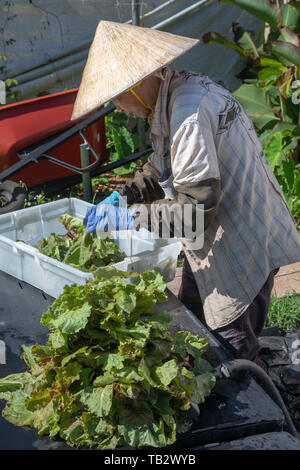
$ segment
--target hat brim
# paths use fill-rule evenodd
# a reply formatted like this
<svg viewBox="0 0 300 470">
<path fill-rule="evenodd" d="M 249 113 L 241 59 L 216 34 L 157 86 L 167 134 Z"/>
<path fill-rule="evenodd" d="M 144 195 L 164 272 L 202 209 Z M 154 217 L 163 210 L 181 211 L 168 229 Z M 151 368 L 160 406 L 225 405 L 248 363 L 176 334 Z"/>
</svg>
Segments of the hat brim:
<svg viewBox="0 0 300 470">
<path fill-rule="evenodd" d="M 161 31 L 124 24 L 101 21 L 98 26 L 91 46 L 74 106 L 71 120 L 75 120 L 91 112 L 125 92 L 130 88 L 169 64 L 199 43 L 199 39 L 188 38 Z"/>
</svg>

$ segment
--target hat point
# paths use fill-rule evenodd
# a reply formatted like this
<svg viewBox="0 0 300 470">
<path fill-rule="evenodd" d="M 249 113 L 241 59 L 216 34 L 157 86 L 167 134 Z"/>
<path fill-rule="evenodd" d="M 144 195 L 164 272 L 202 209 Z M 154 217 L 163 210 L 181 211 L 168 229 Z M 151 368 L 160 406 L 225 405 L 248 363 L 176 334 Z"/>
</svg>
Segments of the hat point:
<svg viewBox="0 0 300 470">
<path fill-rule="evenodd" d="M 200 40 L 185 37 L 162 31 L 133 25 L 102 20 L 98 24 L 92 44 L 89 51 L 88 57 L 75 103 L 71 120 L 76 119 L 92 111 L 127 90 L 132 86 L 164 67 L 197 44 Z"/>
</svg>

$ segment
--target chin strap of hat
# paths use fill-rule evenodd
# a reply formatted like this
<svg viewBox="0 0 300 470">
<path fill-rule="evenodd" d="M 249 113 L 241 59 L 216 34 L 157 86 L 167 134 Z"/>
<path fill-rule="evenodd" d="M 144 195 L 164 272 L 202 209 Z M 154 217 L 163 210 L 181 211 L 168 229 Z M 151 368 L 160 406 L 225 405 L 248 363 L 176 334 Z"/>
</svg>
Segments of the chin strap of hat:
<svg viewBox="0 0 300 470">
<path fill-rule="evenodd" d="M 129 89 L 129 90 L 137 99 L 145 108 L 151 111 L 153 110 L 145 103 L 144 102 L 139 96 L 133 89 L 141 84 L 143 82 L 138 82 L 138 83 L 130 88 Z"/>
</svg>

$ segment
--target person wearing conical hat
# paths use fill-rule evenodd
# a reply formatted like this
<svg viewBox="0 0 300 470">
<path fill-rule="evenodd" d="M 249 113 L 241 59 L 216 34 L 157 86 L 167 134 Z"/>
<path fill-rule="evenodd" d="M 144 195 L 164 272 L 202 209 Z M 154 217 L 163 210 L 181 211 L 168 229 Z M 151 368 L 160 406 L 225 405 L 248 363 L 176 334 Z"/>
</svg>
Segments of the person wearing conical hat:
<svg viewBox="0 0 300 470">
<path fill-rule="evenodd" d="M 225 344 L 234 356 L 259 361 L 259 344 L 257 338 L 265 323 L 275 274 L 281 266 L 300 261 L 300 240 L 282 191 L 265 157 L 262 146 L 251 121 L 242 107 L 230 92 L 201 73 L 169 70 L 168 64 L 197 44 L 197 40 L 147 28 L 104 21 L 100 21 L 91 47 L 71 119 L 76 119 L 94 110 L 111 99 L 118 110 L 137 117 L 149 118 L 153 152 L 141 171 L 137 172 L 132 180 L 127 181 L 119 193 L 115 192 L 103 202 L 87 211 L 85 222 L 89 231 L 106 230 L 111 214 L 117 215 L 118 229 L 138 227 L 158 228 L 158 233 L 164 237 L 164 225 L 169 219 L 173 236 L 180 232 L 185 256 L 179 299 Z M 114 207 L 125 195 L 131 207 Z M 176 217 L 172 211 L 175 204 L 182 217 Z M 191 208 L 188 220 L 184 216 L 186 207 Z M 190 242 L 201 239 L 201 246 Z M 134 203 L 140 203 L 139 209 L 134 208 Z"/>
</svg>

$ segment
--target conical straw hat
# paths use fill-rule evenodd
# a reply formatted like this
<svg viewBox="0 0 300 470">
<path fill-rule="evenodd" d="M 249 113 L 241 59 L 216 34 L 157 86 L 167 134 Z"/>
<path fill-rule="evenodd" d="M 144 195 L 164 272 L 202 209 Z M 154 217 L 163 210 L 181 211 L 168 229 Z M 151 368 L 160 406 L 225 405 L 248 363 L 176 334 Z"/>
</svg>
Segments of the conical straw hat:
<svg viewBox="0 0 300 470">
<path fill-rule="evenodd" d="M 71 120 L 76 119 L 88 113 L 112 99 L 183 54 L 199 42 L 199 40 L 184 37 L 152 29 L 107 21 L 100 21 L 97 28 L 90 50 L 75 103 Z"/>
</svg>

